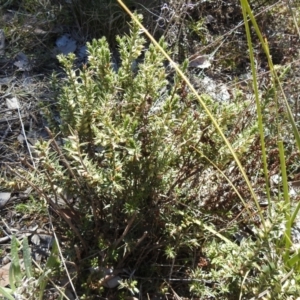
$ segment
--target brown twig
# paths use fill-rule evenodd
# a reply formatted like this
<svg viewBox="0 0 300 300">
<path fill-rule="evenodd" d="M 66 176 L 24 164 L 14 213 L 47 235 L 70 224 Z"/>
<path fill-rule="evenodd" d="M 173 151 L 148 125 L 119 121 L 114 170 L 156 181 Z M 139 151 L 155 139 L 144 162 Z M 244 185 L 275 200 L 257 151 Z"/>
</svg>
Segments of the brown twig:
<svg viewBox="0 0 300 300">
<path fill-rule="evenodd" d="M 130 251 L 126 252 L 126 253 L 122 259 L 118 264 L 116 269 L 117 269 L 121 268 L 123 264 L 126 259 L 138 246 L 146 237 L 149 234 L 147 233 L 149 232 L 145 231 L 140 239 L 138 239 L 136 243 Z"/>
<path fill-rule="evenodd" d="M 59 155 L 59 158 L 60 156 L 62 162 L 68 170 L 73 178 L 74 178 L 79 188 L 81 187 L 81 185 L 75 174 L 72 169 L 65 157 L 63 153 L 61 151 L 52 133 L 48 127 L 45 127 L 45 129 L 51 138 L 51 144 L 53 144 L 55 149 Z"/>
<path fill-rule="evenodd" d="M 25 177 L 20 174 L 19 173 L 8 166 L 8 169 L 17 176 L 23 180 L 35 190 L 39 194 L 46 199 L 46 200 L 48 204 L 54 211 L 57 214 L 64 219 L 65 222 L 67 223 L 77 236 L 81 242 L 86 252 L 88 248 L 86 244 L 78 230 L 72 223 L 70 217 L 67 216 L 67 214 L 64 214 L 61 208 L 44 193 L 39 187 L 35 185 Z"/>
<path fill-rule="evenodd" d="M 113 246 L 115 249 L 124 238 L 127 234 L 133 223 L 137 214 L 137 212 L 135 212 L 132 217 L 129 221 L 124 231 L 120 237 L 113 243 Z"/>
</svg>

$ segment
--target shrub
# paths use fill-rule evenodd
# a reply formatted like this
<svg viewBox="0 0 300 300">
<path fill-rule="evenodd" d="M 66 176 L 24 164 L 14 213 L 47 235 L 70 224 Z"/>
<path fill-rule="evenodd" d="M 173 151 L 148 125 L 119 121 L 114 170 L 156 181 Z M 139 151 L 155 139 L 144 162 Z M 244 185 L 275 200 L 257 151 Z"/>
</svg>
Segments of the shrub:
<svg viewBox="0 0 300 300">
<path fill-rule="evenodd" d="M 206 195 L 216 190 L 214 179 L 210 178 L 212 173 L 211 160 L 221 169 L 230 166 L 232 160 L 219 135 L 206 114 L 179 76 L 167 71 L 169 67 L 153 45 L 147 45 L 138 26 L 133 22 L 130 35 L 117 38 L 121 63 L 117 66 L 112 64 L 112 56 L 106 39 L 94 40 L 88 46 L 88 63 L 79 70 L 73 70 L 75 55 L 58 57 L 67 75 L 59 84 L 60 90 L 57 106 L 60 116 L 59 124 L 54 112 L 44 106 L 44 114 L 48 117 L 50 140 L 36 143 L 36 153 L 38 157 L 38 167 L 33 174 L 27 174 L 26 182 L 31 184 L 39 194 L 69 226 L 71 254 L 77 257 L 82 287 L 99 291 L 105 283 L 100 272 L 89 275 L 83 271 L 87 266 L 102 268 L 109 266 L 115 269 L 132 270 L 144 278 L 151 278 L 159 283 L 167 278 L 189 279 L 183 285 L 183 293 L 188 293 L 188 283 L 195 279 L 197 272 L 195 261 L 201 257 L 201 248 L 206 238 L 204 223 L 211 223 Z M 225 132 L 230 131 L 244 105 L 214 102 L 210 97 L 203 95 L 204 102 L 214 114 Z M 245 155 L 243 144 L 247 144 L 254 131 L 247 129 L 235 139 L 237 155 Z M 122 287 L 137 292 L 136 281 L 123 281 Z M 232 210 L 221 211 L 222 218 L 232 217 Z M 237 197 L 231 193 L 229 206 L 235 205 Z M 144 290 L 151 291 L 159 286 L 151 283 Z M 229 283 L 225 282 L 221 290 L 226 294 Z M 163 48 L 168 49 L 162 38 L 159 43 Z M 181 67 L 186 71 L 187 61 Z M 200 288 L 192 285 L 194 292 Z"/>
</svg>

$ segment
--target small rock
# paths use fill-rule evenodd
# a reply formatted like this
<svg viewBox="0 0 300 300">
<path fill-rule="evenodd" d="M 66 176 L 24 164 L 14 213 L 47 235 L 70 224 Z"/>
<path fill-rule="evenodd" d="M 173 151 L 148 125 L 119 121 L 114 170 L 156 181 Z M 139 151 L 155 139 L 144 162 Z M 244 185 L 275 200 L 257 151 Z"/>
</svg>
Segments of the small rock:
<svg viewBox="0 0 300 300">
<path fill-rule="evenodd" d="M 29 71 L 33 68 L 32 67 L 27 56 L 22 52 L 19 52 L 16 57 L 14 64 L 15 66 L 19 68 L 19 71 Z"/>
<path fill-rule="evenodd" d="M 7 192 L 0 192 L 0 208 L 3 208 L 7 203 L 11 197 L 11 193 Z"/>
</svg>

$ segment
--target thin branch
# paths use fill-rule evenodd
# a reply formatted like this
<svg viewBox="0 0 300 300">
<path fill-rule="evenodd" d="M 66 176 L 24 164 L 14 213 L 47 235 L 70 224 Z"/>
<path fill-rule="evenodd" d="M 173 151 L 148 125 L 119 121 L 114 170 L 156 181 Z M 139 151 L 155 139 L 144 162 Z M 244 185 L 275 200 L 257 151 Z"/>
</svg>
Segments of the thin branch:
<svg viewBox="0 0 300 300">
<path fill-rule="evenodd" d="M 35 190 L 42 196 L 45 198 L 48 204 L 53 209 L 55 213 L 64 219 L 64 220 L 71 228 L 75 233 L 81 242 L 83 246 L 85 251 L 88 252 L 87 250 L 88 248 L 79 231 L 78 230 L 71 221 L 69 217 L 64 213 L 62 211 L 59 205 L 57 204 L 49 198 L 46 194 L 30 181 L 25 177 L 20 174 L 9 166 L 8 165 L 8 169 L 13 173 L 23 180 Z"/>
<path fill-rule="evenodd" d="M 64 154 L 61 151 L 52 133 L 48 127 L 45 127 L 45 129 L 51 138 L 51 143 L 54 145 L 55 149 L 59 155 L 60 159 L 61 157 L 62 162 L 68 170 L 73 178 L 75 179 L 77 184 L 80 189 L 81 185 L 79 181 L 76 176 L 71 167 L 65 158 Z"/>
<path fill-rule="evenodd" d="M 127 225 L 124 231 L 120 237 L 119 239 L 114 242 L 113 246 L 115 249 L 124 238 L 127 234 L 133 223 L 137 214 L 137 212 L 135 212 L 130 220 Z"/>
<path fill-rule="evenodd" d="M 146 237 L 149 234 L 147 233 L 149 232 L 145 231 L 140 239 L 138 239 L 135 245 L 134 245 L 130 251 L 126 252 L 126 253 L 122 259 L 118 264 L 116 269 L 122 268 L 121 267 L 122 265 L 125 260 L 138 246 Z"/>
<path fill-rule="evenodd" d="M 25 141 L 30 157 L 34 168 L 36 168 L 34 160 L 32 154 L 27 138 L 25 131 L 24 126 L 20 112 L 20 111 L 19 104 L 17 110 L 18 110 L 18 114 L 21 125 L 22 131 Z"/>
</svg>

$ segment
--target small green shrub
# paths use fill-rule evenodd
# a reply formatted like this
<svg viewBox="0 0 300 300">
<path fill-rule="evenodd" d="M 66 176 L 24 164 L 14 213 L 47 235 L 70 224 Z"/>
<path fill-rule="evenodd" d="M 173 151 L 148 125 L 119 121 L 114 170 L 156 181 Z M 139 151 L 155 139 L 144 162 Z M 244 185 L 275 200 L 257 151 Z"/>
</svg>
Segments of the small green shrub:
<svg viewBox="0 0 300 300">
<path fill-rule="evenodd" d="M 105 38 L 94 40 L 88 46 L 89 56 L 88 65 L 79 70 L 73 70 L 74 56 L 59 57 L 67 75 L 57 104 L 62 124 L 54 126 L 50 111 L 45 111 L 48 116 L 55 134 L 60 130 L 59 138 L 62 145 L 58 151 L 58 143 L 53 140 L 40 143 L 37 147 L 40 159 L 40 173 L 34 179 L 49 198 L 49 192 L 59 199 L 65 199 L 64 194 L 72 195 L 78 199 L 73 209 L 81 216 L 75 221 L 83 239 L 92 249 L 102 245 L 101 249 L 106 249 L 106 264 L 111 264 L 115 266 L 133 263 L 131 254 L 139 247 L 149 245 L 148 251 L 135 252 L 139 257 L 136 263 L 147 273 L 158 273 L 152 268 L 145 269 L 146 259 L 157 253 L 161 253 L 157 259 L 162 260 L 174 260 L 181 251 L 185 252 L 199 248 L 201 237 L 198 233 L 201 227 L 197 222 L 204 212 L 200 210 L 199 177 L 211 166 L 192 147 L 198 147 L 210 160 L 221 156 L 219 163 L 229 160 L 229 153 L 223 152 L 223 156 L 217 155 L 222 146 L 222 142 L 205 113 L 199 106 L 193 95 L 189 94 L 183 81 L 177 76 L 169 80 L 164 59 L 151 44 L 147 49 L 139 27 L 133 23 L 130 36 L 117 37 L 121 61 L 117 71 L 113 68 L 111 54 Z M 206 97 L 207 104 L 218 117 L 224 128 L 231 126 L 234 118 L 227 118 L 229 106 L 226 108 Z M 239 105 L 231 106 L 230 116 L 239 111 Z M 159 43 L 166 49 L 166 45 L 162 38 Z M 172 256 L 168 255 L 169 249 L 173 249 Z M 191 259 L 187 256 L 187 264 L 191 264 Z M 156 263 L 150 259 L 149 264 Z"/>
<path fill-rule="evenodd" d="M 97 264 L 101 269 L 110 266 L 116 269 L 124 268 L 145 279 L 143 292 L 165 291 L 169 286 L 162 284 L 166 280 L 182 280 L 181 288 L 182 294 L 226 296 L 230 288 L 237 292 L 246 273 L 253 269 L 253 265 L 244 265 L 239 257 L 242 250 L 228 239 L 235 229 L 228 229 L 219 248 L 206 230 L 211 227 L 210 232 L 215 233 L 220 223 L 217 218 L 211 218 L 211 207 L 215 207 L 220 218 L 232 219 L 233 207 L 241 200 L 233 193 L 228 194 L 227 203 L 221 203 L 221 197 L 216 186 L 224 181 L 212 171 L 211 160 L 222 170 L 230 167 L 232 160 L 231 156 L 209 118 L 179 76 L 167 73 L 167 64 L 151 43 L 148 47 L 139 27 L 132 23 L 130 35 L 117 38 L 121 62 L 119 66 L 113 65 L 108 43 L 105 38 L 94 40 L 88 46 L 88 63 L 79 70 L 73 70 L 75 55 L 58 57 L 67 75 L 61 82 L 55 80 L 60 90 L 56 109 L 60 115 L 60 122 L 56 122 L 57 118 L 54 111 L 44 106 L 45 115 L 51 128 L 49 141 L 42 141 L 37 144 L 38 167 L 32 175 L 19 170 L 23 182 L 17 182 L 18 187 L 22 189 L 22 184 L 30 182 L 37 192 L 69 226 L 68 232 L 71 251 L 74 244 L 79 245 L 81 259 L 78 263 L 78 284 L 87 298 L 93 289 L 102 294 L 104 282 L 102 272 L 89 274 L 84 270 Z M 230 138 L 238 156 L 242 158 L 252 154 L 249 148 L 257 135 L 257 127 L 253 122 L 237 131 L 237 118 L 247 104 L 214 102 L 210 97 L 203 95 L 203 99 L 224 131 L 229 134 L 235 129 L 237 133 Z M 128 275 L 129 279 L 123 279 L 121 295 L 136 293 L 140 285 Z M 206 270 L 199 269 L 196 263 L 202 256 L 212 260 L 213 264 Z M 226 269 L 219 270 L 226 261 L 236 266 L 240 273 L 236 273 L 232 268 L 225 277 Z M 261 249 L 259 244 L 249 243 L 253 250 Z M 251 251 L 244 255 L 245 260 L 253 258 Z M 163 48 L 168 49 L 162 38 L 159 43 Z M 220 202 L 209 203 L 206 199 L 214 199 Z M 220 288 L 215 289 L 212 281 L 217 282 Z M 147 278 L 152 278 L 154 282 L 147 284 Z M 186 71 L 187 61 L 181 67 Z M 204 198 L 208 194 L 214 198 Z M 224 275 L 218 277 L 218 272 Z"/>
</svg>

